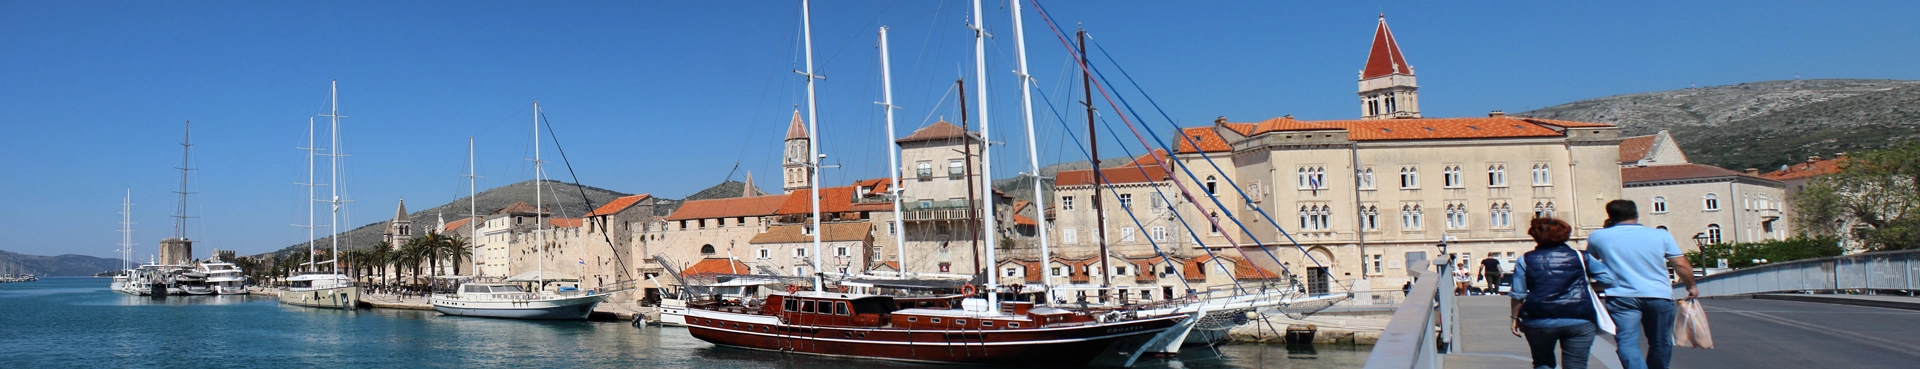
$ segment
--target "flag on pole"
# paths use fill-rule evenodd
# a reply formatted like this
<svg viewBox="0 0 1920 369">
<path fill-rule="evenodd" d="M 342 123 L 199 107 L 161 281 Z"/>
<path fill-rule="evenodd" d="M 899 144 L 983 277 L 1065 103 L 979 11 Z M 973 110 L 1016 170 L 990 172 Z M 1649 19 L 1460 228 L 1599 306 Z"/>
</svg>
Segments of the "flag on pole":
<svg viewBox="0 0 1920 369">
<path fill-rule="evenodd" d="M 577 258 L 578 262 L 578 264 L 583 265 L 587 264 L 585 263 L 583 258 Z"/>
</svg>

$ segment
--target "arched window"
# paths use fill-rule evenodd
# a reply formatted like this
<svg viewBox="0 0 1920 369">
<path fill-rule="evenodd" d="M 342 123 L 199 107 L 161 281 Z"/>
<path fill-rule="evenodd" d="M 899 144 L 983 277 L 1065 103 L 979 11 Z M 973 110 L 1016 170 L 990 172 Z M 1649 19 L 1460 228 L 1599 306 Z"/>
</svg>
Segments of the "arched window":
<svg viewBox="0 0 1920 369">
<path fill-rule="evenodd" d="M 1208 215 L 1210 220 L 1210 224 L 1211 228 L 1210 233 L 1212 235 L 1220 235 L 1220 228 L 1218 225 L 1218 216 L 1217 212 L 1213 212 Z"/>
<path fill-rule="evenodd" d="M 1378 230 L 1377 220 L 1378 216 L 1377 207 L 1369 205 L 1364 211 L 1364 224 L 1361 226 L 1366 230 Z"/>
<path fill-rule="evenodd" d="M 1214 195 L 1217 187 L 1216 178 L 1210 175 L 1206 178 L 1205 184 L 1206 192 L 1210 195 Z"/>
<path fill-rule="evenodd" d="M 1369 167 L 1363 170 L 1360 174 L 1360 188 L 1366 189 L 1370 189 L 1374 188 L 1374 174 L 1372 169 Z"/>
<path fill-rule="evenodd" d="M 1722 243 L 1721 227 L 1716 224 L 1709 224 L 1706 231 L 1709 244 L 1717 244 Z"/>
<path fill-rule="evenodd" d="M 1299 218 L 1299 229 L 1306 230 L 1304 229 L 1309 229 L 1310 215 L 1309 207 L 1303 205 L 1299 210 L 1298 216 Z"/>
<path fill-rule="evenodd" d="M 1534 209 L 1534 213 L 1533 218 L 1540 218 L 1545 217 L 1546 211 L 1543 203 L 1536 202 Z"/>
<path fill-rule="evenodd" d="M 1422 229 L 1424 221 L 1422 209 L 1420 205 L 1415 205 L 1412 209 L 1412 213 L 1413 229 Z"/>
<path fill-rule="evenodd" d="M 1717 194 L 1713 193 L 1709 193 L 1704 196 L 1704 210 L 1709 211 L 1715 211 L 1719 210 L 1719 200 Z"/>
<path fill-rule="evenodd" d="M 701 246 L 700 252 L 704 255 L 711 255 L 716 253 L 715 247 L 710 244 Z"/>
<path fill-rule="evenodd" d="M 1666 199 L 1662 196 L 1655 196 L 1652 200 L 1652 213 L 1658 214 L 1667 212 L 1667 206 Z"/>
</svg>

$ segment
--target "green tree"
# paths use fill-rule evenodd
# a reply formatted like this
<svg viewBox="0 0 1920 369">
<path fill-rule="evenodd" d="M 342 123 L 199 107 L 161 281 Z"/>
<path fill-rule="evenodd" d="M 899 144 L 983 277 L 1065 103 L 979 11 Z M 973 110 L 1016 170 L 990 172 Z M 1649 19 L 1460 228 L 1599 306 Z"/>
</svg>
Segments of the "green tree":
<svg viewBox="0 0 1920 369">
<path fill-rule="evenodd" d="M 1717 266 L 1719 259 L 1728 259 L 1728 267 L 1736 269 L 1745 268 L 1757 265 L 1754 260 L 1764 260 L 1768 263 L 1774 263 L 1805 259 L 1836 256 L 1842 255 L 1846 251 L 1839 244 L 1841 240 L 1837 237 L 1827 236 L 1825 237 L 1797 237 L 1784 240 L 1775 240 L 1753 243 L 1723 244 L 1706 245 L 1699 251 L 1687 252 L 1685 256 L 1695 267 Z"/>
<path fill-rule="evenodd" d="M 1839 173 L 1815 178 L 1803 189 L 1797 193 L 1792 205 L 1796 213 L 1794 220 L 1803 234 L 1815 236 L 1839 236 L 1859 241 L 1869 250 L 1876 251 L 1920 248 L 1920 142 L 1911 142 L 1889 149 L 1852 155 L 1840 163 Z"/>
<path fill-rule="evenodd" d="M 461 274 L 460 266 L 462 261 L 470 259 L 473 251 L 472 246 L 468 240 L 464 238 L 456 236 L 447 236 L 442 244 L 443 250 L 443 254 L 447 256 L 449 263 L 452 263 L 453 274 L 457 275 Z"/>
</svg>

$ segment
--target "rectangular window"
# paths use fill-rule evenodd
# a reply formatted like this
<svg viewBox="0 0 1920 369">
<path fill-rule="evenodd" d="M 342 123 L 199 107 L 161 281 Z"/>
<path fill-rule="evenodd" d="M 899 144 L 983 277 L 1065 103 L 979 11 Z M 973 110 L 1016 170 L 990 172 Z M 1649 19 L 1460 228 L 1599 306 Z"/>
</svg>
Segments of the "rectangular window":
<svg viewBox="0 0 1920 369">
<path fill-rule="evenodd" d="M 1153 241 L 1158 242 L 1163 242 L 1167 240 L 1167 231 L 1166 227 L 1162 226 L 1155 226 L 1150 229 L 1150 236 Z"/>
<path fill-rule="evenodd" d="M 1013 277 L 1017 276 L 1018 272 L 1017 273 L 1017 268 L 1013 267 L 1007 267 L 1003 269 L 1004 277 Z"/>
<path fill-rule="evenodd" d="M 836 256 L 850 256 L 848 247 L 844 246 L 837 246 L 836 249 Z"/>
<path fill-rule="evenodd" d="M 848 304 L 845 302 L 835 302 L 835 315 L 850 315 L 849 313 Z"/>
<path fill-rule="evenodd" d="M 893 236 L 898 234 L 898 227 L 896 223 L 890 222 L 886 224 L 888 224 L 888 235 Z"/>
<path fill-rule="evenodd" d="M 948 173 L 949 177 L 959 177 L 964 175 L 964 165 L 962 160 L 954 159 L 956 160 L 950 160 Z"/>
<path fill-rule="evenodd" d="M 790 299 L 786 299 L 783 304 L 783 310 L 790 312 L 798 311 L 798 300 Z"/>
<path fill-rule="evenodd" d="M 806 313 L 814 313 L 816 310 L 816 301 L 801 301 L 801 312 Z"/>
<path fill-rule="evenodd" d="M 807 250 L 805 247 L 795 248 L 794 257 L 807 257 Z"/>
<path fill-rule="evenodd" d="M 1114 274 L 1112 275 L 1119 276 L 1123 276 L 1127 275 L 1128 267 L 1124 266 L 1114 266 Z"/>
<path fill-rule="evenodd" d="M 1063 196 L 1060 201 L 1061 209 L 1063 210 L 1070 211 L 1074 210 L 1074 196 Z"/>
<path fill-rule="evenodd" d="M 1131 242 L 1135 241 L 1135 228 L 1131 227 L 1123 227 L 1121 230 L 1121 238 L 1123 242 Z"/>
<path fill-rule="evenodd" d="M 1077 242 L 1077 229 L 1069 227 L 1070 228 L 1064 228 L 1061 234 L 1062 242 L 1067 243 L 1073 243 Z"/>
<path fill-rule="evenodd" d="M 1119 203 L 1121 209 L 1131 209 L 1132 198 L 1132 194 L 1122 194 L 1118 195 Z"/>
<path fill-rule="evenodd" d="M 1150 196 L 1150 199 L 1152 210 L 1155 214 L 1162 214 L 1168 209 L 1166 199 L 1156 191 L 1154 195 Z"/>
<path fill-rule="evenodd" d="M 1373 254 L 1372 257 L 1372 267 L 1375 274 L 1383 273 L 1382 264 L 1383 255 L 1379 254 Z"/>
<path fill-rule="evenodd" d="M 915 174 L 917 179 L 926 180 L 932 178 L 932 165 L 930 161 L 921 161 L 916 164 Z"/>
<path fill-rule="evenodd" d="M 771 254 L 770 249 L 763 248 L 758 250 L 759 258 L 762 259 L 769 259 Z"/>
</svg>

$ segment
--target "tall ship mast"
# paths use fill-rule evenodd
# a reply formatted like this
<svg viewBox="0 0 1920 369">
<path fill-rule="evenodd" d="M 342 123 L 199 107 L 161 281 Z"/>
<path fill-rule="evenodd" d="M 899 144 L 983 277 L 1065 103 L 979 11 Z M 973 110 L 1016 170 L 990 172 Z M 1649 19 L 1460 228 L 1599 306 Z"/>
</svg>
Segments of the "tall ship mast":
<svg viewBox="0 0 1920 369">
<path fill-rule="evenodd" d="M 329 147 L 326 154 L 329 162 L 329 181 L 325 186 L 329 187 L 330 194 L 327 200 L 313 199 L 311 187 L 320 185 L 313 183 L 313 155 L 318 153 L 313 144 L 313 134 L 309 133 L 309 237 L 312 241 L 313 202 L 324 202 L 330 204 L 330 259 L 323 262 L 317 261 L 316 248 L 313 242 L 309 241 L 309 273 L 287 278 L 288 287 L 279 294 L 281 303 L 298 306 L 321 308 L 355 309 L 361 300 L 361 291 L 352 284 L 349 277 L 338 272 L 339 250 L 339 239 L 347 234 L 339 228 L 339 214 L 345 202 L 340 197 L 340 176 L 344 173 L 339 160 L 346 155 L 340 153 L 340 118 L 346 118 L 338 112 L 337 80 L 330 83 L 329 99 L 331 107 L 328 113 L 321 115 L 329 118 Z M 329 267 L 324 271 L 317 269 L 323 263 Z"/>
</svg>

